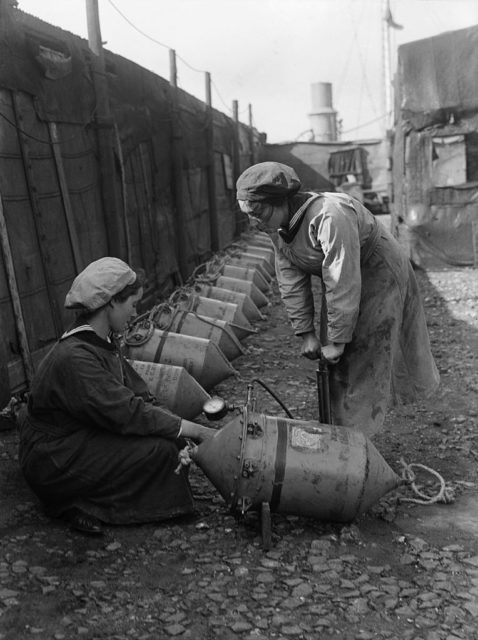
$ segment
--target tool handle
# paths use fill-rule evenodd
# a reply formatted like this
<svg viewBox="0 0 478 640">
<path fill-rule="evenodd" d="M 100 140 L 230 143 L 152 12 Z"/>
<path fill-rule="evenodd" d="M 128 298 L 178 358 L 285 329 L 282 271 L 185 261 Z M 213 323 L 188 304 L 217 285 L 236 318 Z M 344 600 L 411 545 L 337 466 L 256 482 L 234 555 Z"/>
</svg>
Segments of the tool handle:
<svg viewBox="0 0 478 640">
<path fill-rule="evenodd" d="M 319 421 L 324 424 L 331 424 L 330 388 L 329 385 L 329 369 L 327 360 L 321 355 L 319 359 L 316 375 L 317 375 L 318 409 L 319 407 Z"/>
</svg>

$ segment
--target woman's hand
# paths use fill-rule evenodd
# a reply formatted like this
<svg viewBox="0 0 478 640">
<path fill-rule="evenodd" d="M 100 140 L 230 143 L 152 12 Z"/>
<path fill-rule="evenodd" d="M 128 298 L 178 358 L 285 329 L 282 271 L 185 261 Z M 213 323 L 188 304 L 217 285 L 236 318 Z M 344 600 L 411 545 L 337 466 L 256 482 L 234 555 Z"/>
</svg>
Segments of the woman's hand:
<svg viewBox="0 0 478 640">
<path fill-rule="evenodd" d="M 331 343 L 331 344 L 323 346 L 321 350 L 322 355 L 328 362 L 332 364 L 336 364 L 340 359 L 343 353 L 346 344 L 340 343 Z"/>
<path fill-rule="evenodd" d="M 319 358 L 321 349 L 320 342 L 314 332 L 307 332 L 309 333 L 300 334 L 303 340 L 301 350 L 301 355 L 313 360 Z"/>
<path fill-rule="evenodd" d="M 203 426 L 197 423 L 182 419 L 181 424 L 181 437 L 188 438 L 194 441 L 200 443 L 207 439 L 212 438 L 217 431 L 213 429 Z"/>
</svg>

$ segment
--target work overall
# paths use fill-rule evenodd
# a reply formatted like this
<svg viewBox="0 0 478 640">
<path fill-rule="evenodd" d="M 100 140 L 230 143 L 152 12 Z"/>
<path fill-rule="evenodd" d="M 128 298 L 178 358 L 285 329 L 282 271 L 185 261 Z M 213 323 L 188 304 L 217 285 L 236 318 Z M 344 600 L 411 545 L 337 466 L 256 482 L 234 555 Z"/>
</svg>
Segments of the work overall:
<svg viewBox="0 0 478 640">
<path fill-rule="evenodd" d="M 332 420 L 334 424 L 359 428 L 370 436 L 381 429 L 390 400 L 409 402 L 435 390 L 440 379 L 431 353 L 426 321 L 417 282 L 410 262 L 393 237 L 358 200 L 344 194 L 323 193 L 312 195 L 303 205 L 299 222 L 289 242 L 279 236 L 273 238 L 276 249 L 276 272 L 282 299 L 296 335 L 315 330 L 318 323 L 322 345 L 328 342 L 345 343 L 345 348 L 338 364 L 330 366 L 330 387 Z M 321 287 L 313 287 L 311 276 L 319 276 Z M 321 319 L 315 317 L 315 309 L 320 310 Z"/>
</svg>

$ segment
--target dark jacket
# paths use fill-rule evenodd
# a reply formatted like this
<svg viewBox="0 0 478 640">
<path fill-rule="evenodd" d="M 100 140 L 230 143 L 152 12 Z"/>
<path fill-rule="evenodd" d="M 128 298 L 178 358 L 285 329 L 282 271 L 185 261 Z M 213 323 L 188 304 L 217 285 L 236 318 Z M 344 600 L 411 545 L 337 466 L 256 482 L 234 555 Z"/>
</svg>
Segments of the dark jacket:
<svg viewBox="0 0 478 640">
<path fill-rule="evenodd" d="M 185 473 L 174 474 L 178 461 L 180 418 L 157 404 L 148 391 L 146 384 L 120 354 L 114 345 L 102 339 L 92 331 L 80 331 L 60 340 L 43 360 L 34 378 L 29 396 L 27 415 L 20 428 L 20 463 L 26 479 L 50 515 L 60 515 L 72 507 L 78 507 L 106 522 L 125 523 L 158 520 L 192 511 L 192 498 Z"/>
</svg>

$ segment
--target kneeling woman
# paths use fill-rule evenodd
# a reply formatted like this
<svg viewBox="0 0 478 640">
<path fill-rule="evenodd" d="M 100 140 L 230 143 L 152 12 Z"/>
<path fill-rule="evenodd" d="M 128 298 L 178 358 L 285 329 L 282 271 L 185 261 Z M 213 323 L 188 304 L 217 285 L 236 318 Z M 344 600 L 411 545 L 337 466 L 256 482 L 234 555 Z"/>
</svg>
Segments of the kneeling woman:
<svg viewBox="0 0 478 640">
<path fill-rule="evenodd" d="M 48 515 L 67 518 L 74 528 L 90 533 L 102 533 L 101 523 L 122 524 L 155 521 L 193 513 L 193 500 L 186 473 L 176 473 L 179 449 L 185 445 L 184 437 L 199 442 L 213 434 L 213 430 L 180 418 L 158 404 L 143 380 L 121 355 L 114 339 L 136 314 L 136 306 L 143 294 L 142 277 L 118 258 L 106 257 L 92 263 L 78 275 L 66 297 L 65 307 L 81 310 L 71 330 L 65 332 L 39 366 L 30 390 L 27 415 L 20 427 L 20 463 L 27 482 L 42 502 Z"/>
</svg>

